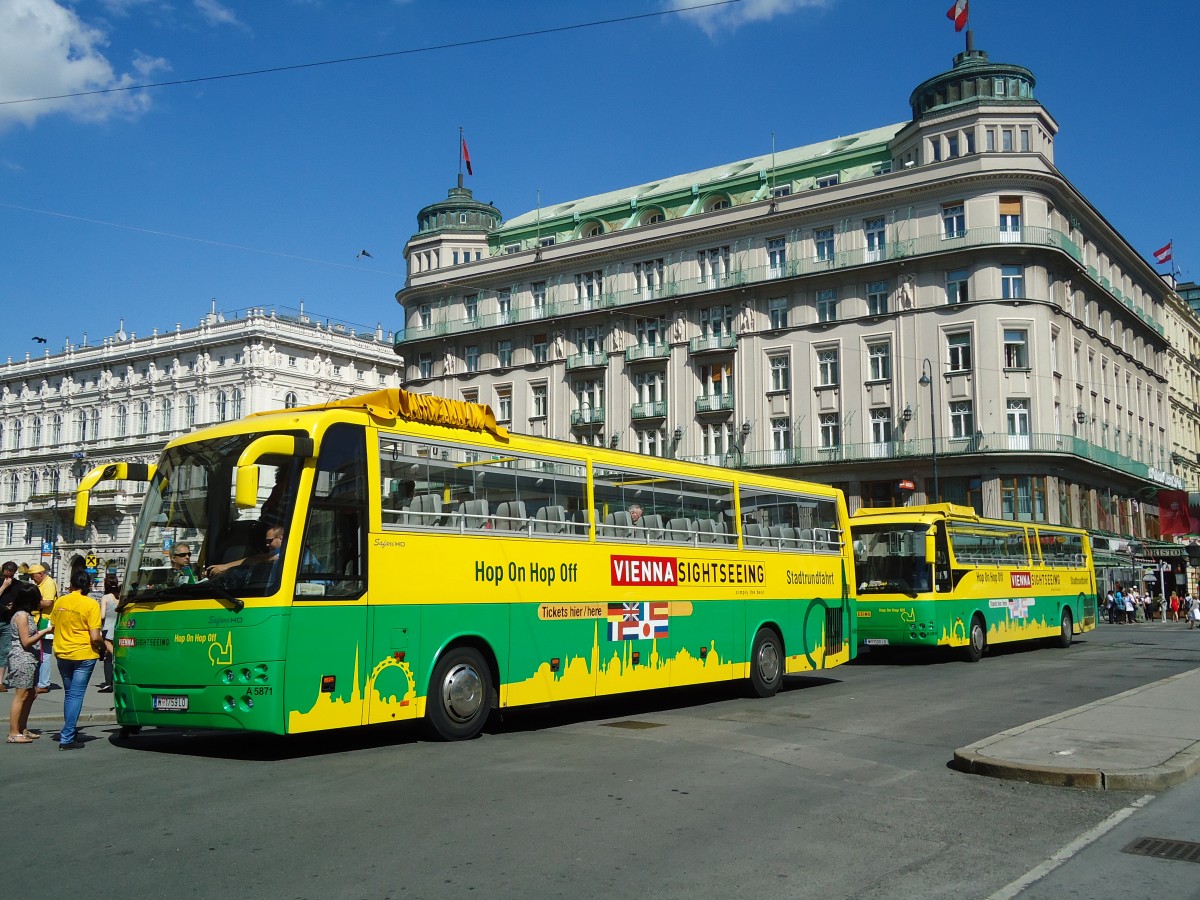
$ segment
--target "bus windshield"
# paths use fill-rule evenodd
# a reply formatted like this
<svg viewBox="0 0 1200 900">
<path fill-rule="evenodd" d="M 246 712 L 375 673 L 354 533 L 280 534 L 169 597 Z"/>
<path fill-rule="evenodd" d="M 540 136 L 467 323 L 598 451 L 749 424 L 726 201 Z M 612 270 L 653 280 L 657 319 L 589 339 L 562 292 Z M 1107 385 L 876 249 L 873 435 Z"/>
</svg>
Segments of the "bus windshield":
<svg viewBox="0 0 1200 900">
<path fill-rule="evenodd" d="M 294 511 L 302 460 L 289 456 L 265 456 L 257 461 L 259 472 L 258 505 L 241 510 L 234 503 L 234 474 L 240 453 L 262 433 L 250 433 L 189 443 L 166 450 L 149 486 L 135 532 L 123 602 L 217 594 L 225 597 L 266 596 L 279 589 L 280 570 L 267 546 L 268 529 L 288 529 Z M 232 563 L 213 586 L 206 582 L 205 573 L 211 565 Z"/>
<path fill-rule="evenodd" d="M 852 525 L 852 532 L 859 594 L 884 593 L 903 593 L 912 596 L 932 590 L 930 567 L 925 557 L 925 541 L 929 526 L 912 522 L 911 524 L 890 524 Z"/>
</svg>

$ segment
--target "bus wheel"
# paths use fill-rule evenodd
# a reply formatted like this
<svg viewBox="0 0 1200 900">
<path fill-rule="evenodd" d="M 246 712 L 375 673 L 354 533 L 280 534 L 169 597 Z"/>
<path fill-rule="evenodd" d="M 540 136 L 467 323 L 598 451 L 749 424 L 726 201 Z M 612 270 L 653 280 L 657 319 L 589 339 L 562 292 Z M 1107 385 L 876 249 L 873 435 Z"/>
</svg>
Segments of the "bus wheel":
<svg viewBox="0 0 1200 900">
<path fill-rule="evenodd" d="M 121 726 L 119 733 L 119 740 L 126 740 L 135 735 L 139 734 L 141 731 L 141 726 Z"/>
<path fill-rule="evenodd" d="M 1062 613 L 1062 617 L 1060 627 L 1060 633 L 1056 641 L 1057 646 L 1064 649 L 1069 648 L 1072 642 L 1073 630 L 1073 621 L 1071 612 L 1069 608 L 1065 608 Z"/>
<path fill-rule="evenodd" d="M 980 662 L 986 648 L 986 633 L 983 620 L 977 613 L 972 620 L 969 633 L 969 642 L 966 648 L 966 657 L 969 662 Z"/>
<path fill-rule="evenodd" d="M 448 741 L 468 739 L 477 735 L 485 723 L 490 710 L 491 689 L 488 665 L 479 651 L 471 647 L 457 647 L 445 653 L 434 668 L 427 697 L 426 714 L 428 723 L 437 738 Z"/>
<path fill-rule="evenodd" d="M 781 639 L 773 628 L 764 627 L 757 632 L 752 646 L 750 665 L 750 683 L 755 695 L 764 698 L 772 697 L 776 694 L 782 683 L 784 668 L 784 658 Z"/>
</svg>

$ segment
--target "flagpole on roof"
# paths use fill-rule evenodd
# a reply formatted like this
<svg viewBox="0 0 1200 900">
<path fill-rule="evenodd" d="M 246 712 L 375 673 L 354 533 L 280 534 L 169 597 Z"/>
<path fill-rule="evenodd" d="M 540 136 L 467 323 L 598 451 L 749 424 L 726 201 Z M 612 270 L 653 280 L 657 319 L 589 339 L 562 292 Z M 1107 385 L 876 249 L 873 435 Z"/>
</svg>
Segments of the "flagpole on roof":
<svg viewBox="0 0 1200 900">
<path fill-rule="evenodd" d="M 463 157 L 462 150 L 464 142 L 463 133 L 463 129 L 460 125 L 459 130 L 458 153 L 458 171 L 457 184 L 460 189 L 463 187 Z"/>
</svg>

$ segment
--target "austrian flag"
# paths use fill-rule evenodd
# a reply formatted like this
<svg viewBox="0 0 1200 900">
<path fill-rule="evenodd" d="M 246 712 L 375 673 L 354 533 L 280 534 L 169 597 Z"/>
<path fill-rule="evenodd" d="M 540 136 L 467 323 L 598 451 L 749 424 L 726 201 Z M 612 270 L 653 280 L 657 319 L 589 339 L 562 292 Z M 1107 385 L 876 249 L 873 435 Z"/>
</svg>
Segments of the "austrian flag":
<svg viewBox="0 0 1200 900">
<path fill-rule="evenodd" d="M 1153 252 L 1156 262 L 1159 265 L 1172 261 L 1173 257 L 1173 241 Z"/>
<path fill-rule="evenodd" d="M 955 32 L 961 32 L 966 25 L 968 20 L 968 0 L 957 0 L 947 13 L 947 17 L 955 22 Z"/>
</svg>

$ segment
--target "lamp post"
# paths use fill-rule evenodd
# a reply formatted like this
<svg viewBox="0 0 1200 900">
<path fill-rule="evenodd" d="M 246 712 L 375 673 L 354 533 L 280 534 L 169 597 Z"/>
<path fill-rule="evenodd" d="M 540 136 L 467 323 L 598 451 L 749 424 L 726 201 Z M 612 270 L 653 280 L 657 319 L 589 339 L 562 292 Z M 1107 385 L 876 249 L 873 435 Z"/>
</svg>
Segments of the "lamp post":
<svg viewBox="0 0 1200 900">
<path fill-rule="evenodd" d="M 922 374 L 917 384 L 929 388 L 932 458 L 934 502 L 940 501 L 940 492 L 938 474 L 938 453 L 936 429 L 936 422 L 937 414 L 935 405 L 934 394 L 933 368 L 930 360 L 927 356 L 922 363 Z"/>
</svg>

